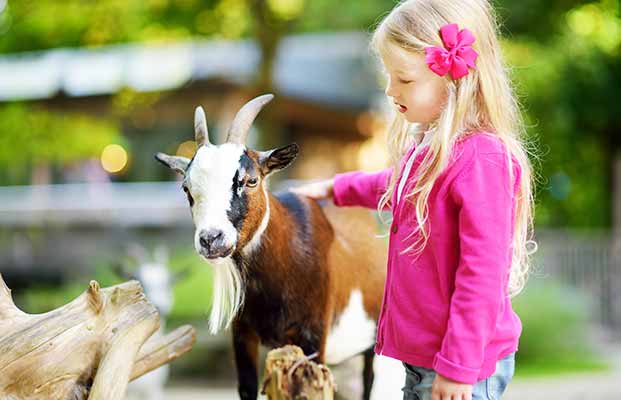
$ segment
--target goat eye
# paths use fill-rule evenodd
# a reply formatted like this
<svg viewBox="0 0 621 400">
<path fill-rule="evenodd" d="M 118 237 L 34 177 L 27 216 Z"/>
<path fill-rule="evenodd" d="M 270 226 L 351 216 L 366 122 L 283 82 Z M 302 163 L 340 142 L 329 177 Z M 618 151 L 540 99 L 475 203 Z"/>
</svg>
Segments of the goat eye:
<svg viewBox="0 0 621 400">
<path fill-rule="evenodd" d="M 258 179 L 256 178 L 249 178 L 247 182 L 247 186 L 253 187 L 257 185 L 258 181 Z"/>
</svg>

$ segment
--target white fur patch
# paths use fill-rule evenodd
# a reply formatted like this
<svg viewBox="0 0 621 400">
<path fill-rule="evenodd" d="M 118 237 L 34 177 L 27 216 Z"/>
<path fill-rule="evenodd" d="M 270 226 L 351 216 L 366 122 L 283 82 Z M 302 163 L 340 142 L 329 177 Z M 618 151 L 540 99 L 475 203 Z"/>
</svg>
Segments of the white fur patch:
<svg viewBox="0 0 621 400">
<path fill-rule="evenodd" d="M 405 369 L 401 361 L 381 355 L 376 355 L 373 362 L 375 377 L 371 393 L 371 399 L 374 400 L 399 399 L 403 398 L 403 393 L 401 390 L 405 381 L 406 377 Z"/>
<path fill-rule="evenodd" d="M 196 250 L 200 253 L 201 248 L 199 235 L 201 231 L 213 229 L 223 230 L 224 235 L 224 242 L 231 245 L 237 241 L 237 231 L 229 220 L 227 213 L 230 209 L 230 205 L 232 197 L 232 185 L 235 174 L 239 167 L 239 160 L 245 150 L 244 146 L 237 144 L 227 143 L 219 146 L 203 146 L 199 148 L 189 171 L 188 179 L 191 192 L 195 202 L 192 208 L 193 218 L 196 229 L 194 241 Z"/>
<path fill-rule="evenodd" d="M 357 289 L 352 291 L 347 305 L 340 316 L 335 326 L 332 327 L 327 340 L 325 355 L 325 361 L 329 364 L 337 364 L 350 357 L 360 353 L 368 349 L 375 344 L 376 324 L 375 320 L 370 318 L 364 309 L 361 290 Z"/>
</svg>

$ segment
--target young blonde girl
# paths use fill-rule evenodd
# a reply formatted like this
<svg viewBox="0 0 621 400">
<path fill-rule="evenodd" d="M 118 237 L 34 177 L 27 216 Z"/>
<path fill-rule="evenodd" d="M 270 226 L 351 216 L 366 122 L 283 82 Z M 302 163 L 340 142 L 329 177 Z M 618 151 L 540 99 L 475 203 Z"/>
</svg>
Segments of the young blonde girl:
<svg viewBox="0 0 621 400">
<path fill-rule="evenodd" d="M 459 400 L 500 398 L 512 376 L 521 325 L 509 299 L 523 288 L 528 270 L 527 241 L 532 225 L 531 167 L 521 139 L 523 131 L 518 108 L 501 55 L 493 11 L 487 0 L 409 0 L 401 3 L 380 23 L 373 35 L 371 45 L 381 59 L 387 79 L 386 94 L 395 105 L 395 115 L 388 132 L 388 146 L 392 167 L 376 173 L 351 172 L 294 190 L 314 198 L 334 197 L 335 204 L 341 206 L 362 206 L 392 210 L 387 278 L 382 311 L 378 323 L 376 352 L 402 360 L 406 369 L 405 399 Z"/>
</svg>

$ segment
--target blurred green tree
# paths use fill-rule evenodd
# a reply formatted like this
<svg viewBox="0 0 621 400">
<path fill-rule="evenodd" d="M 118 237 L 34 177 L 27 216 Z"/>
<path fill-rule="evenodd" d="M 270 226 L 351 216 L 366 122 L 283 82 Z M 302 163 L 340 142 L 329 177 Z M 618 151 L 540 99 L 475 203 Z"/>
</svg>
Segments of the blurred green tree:
<svg viewBox="0 0 621 400">
<path fill-rule="evenodd" d="M 107 144 L 121 140 L 119 128 L 113 122 L 96 120 L 79 114 L 54 113 L 23 104 L 0 105 L 0 166 L 0 180 L 4 183 L 18 183 L 27 182 L 30 177 L 38 183 L 49 183 L 49 177 L 53 165 L 63 165 L 87 158 L 98 157 Z"/>
<path fill-rule="evenodd" d="M 530 140 L 534 141 L 539 180 L 538 189 L 537 224 L 550 226 L 609 227 L 614 214 L 620 220 L 621 208 L 621 167 L 612 167 L 621 163 L 618 128 L 620 115 L 618 111 L 621 78 L 620 55 L 621 32 L 618 5 L 615 0 L 575 0 L 525 1 L 491 0 L 500 15 L 504 49 L 513 68 L 516 85 L 521 96 Z M 81 0 L 22 0 L 8 2 L 0 13 L 0 52 L 12 52 L 71 46 L 96 46 L 110 43 L 168 41 L 194 37 L 231 38 L 256 37 L 264 57 L 256 76 L 255 92 L 264 92 L 272 89 L 271 76 L 278 43 L 284 35 L 291 33 L 343 30 L 371 30 L 396 3 L 392 0 L 341 0 L 336 8 L 331 0 L 142 0 L 85 2 Z M 265 146 L 281 142 L 276 131 L 274 137 L 266 139 Z M 270 129 L 269 114 L 264 122 Z M 619 197 L 612 199 L 611 192 Z"/>
</svg>

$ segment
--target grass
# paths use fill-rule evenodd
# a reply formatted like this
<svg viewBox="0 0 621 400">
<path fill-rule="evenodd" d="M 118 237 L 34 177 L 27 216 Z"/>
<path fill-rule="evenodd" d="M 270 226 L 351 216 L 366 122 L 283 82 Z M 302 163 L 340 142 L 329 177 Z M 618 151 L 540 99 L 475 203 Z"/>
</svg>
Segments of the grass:
<svg viewBox="0 0 621 400">
<path fill-rule="evenodd" d="M 522 320 L 523 328 L 518 351 L 516 355 L 516 377 L 529 377 L 545 375 L 558 375 L 570 373 L 599 372 L 608 370 L 610 366 L 594 349 L 592 339 L 589 333 L 588 300 L 576 290 L 563 288 L 546 281 L 534 281 L 524 292 L 514 300 L 514 308 Z"/>
<path fill-rule="evenodd" d="M 543 377 L 560 376 L 568 374 L 585 373 L 593 373 L 606 372 L 611 370 L 611 366 L 608 364 L 597 359 L 593 359 L 589 360 L 567 360 L 560 364 L 543 362 L 533 362 L 521 364 L 517 361 L 515 376 L 517 378 L 524 378 Z"/>
</svg>

